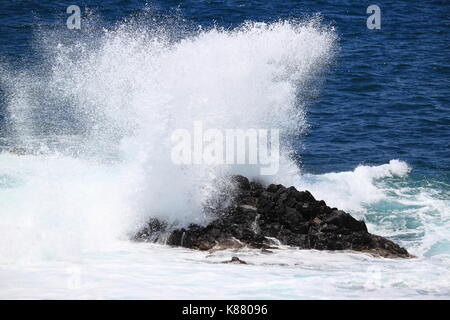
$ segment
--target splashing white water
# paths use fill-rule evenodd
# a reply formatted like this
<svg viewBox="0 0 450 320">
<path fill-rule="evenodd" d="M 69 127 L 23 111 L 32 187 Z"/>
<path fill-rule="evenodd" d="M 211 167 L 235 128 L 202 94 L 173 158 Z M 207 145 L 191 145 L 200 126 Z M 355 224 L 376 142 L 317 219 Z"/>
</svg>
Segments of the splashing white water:
<svg viewBox="0 0 450 320">
<path fill-rule="evenodd" d="M 67 45 L 57 42 L 58 34 L 44 36 L 56 38 L 45 43 L 58 43 L 47 48 L 46 62 L 38 71 L 28 70 L 4 77 L 9 89 L 8 101 L 11 127 L 20 146 L 36 150 L 36 143 L 44 154 L 21 156 L 1 155 L 1 173 L 4 180 L 16 185 L 1 191 L 1 210 L 8 217 L 1 222 L 3 238 L 14 245 L 1 249 L 2 256 L 57 256 L 90 249 L 124 237 L 150 216 L 158 216 L 184 223 L 203 220 L 202 206 L 216 190 L 215 181 L 227 173 L 242 173 L 251 177 L 257 169 L 245 166 L 216 167 L 200 165 L 184 166 L 174 165 L 171 160 L 171 135 L 175 129 L 192 127 L 194 121 L 202 121 L 209 127 L 220 129 L 276 128 L 281 130 L 283 146 L 281 175 L 299 171 L 289 157 L 289 139 L 303 132 L 305 125 L 303 105 L 295 98 L 300 86 L 306 87 L 310 81 L 332 58 L 336 37 L 333 30 L 322 28 L 317 20 L 306 22 L 248 23 L 234 30 L 209 29 L 175 41 L 161 28 L 155 30 L 121 25 L 112 30 L 104 30 L 97 39 Z"/>
<path fill-rule="evenodd" d="M 369 166 L 359 165 L 354 171 L 333 173 L 329 173 L 318 176 L 310 175 L 304 175 L 303 183 L 299 187 L 302 189 L 309 189 L 318 198 L 330 203 L 335 206 L 344 210 L 360 211 L 363 205 L 384 199 L 386 193 L 373 182 L 378 179 L 391 177 L 395 176 L 400 177 L 405 177 L 411 170 L 405 162 L 397 160 L 391 160 L 388 164 L 377 166 Z"/>
</svg>

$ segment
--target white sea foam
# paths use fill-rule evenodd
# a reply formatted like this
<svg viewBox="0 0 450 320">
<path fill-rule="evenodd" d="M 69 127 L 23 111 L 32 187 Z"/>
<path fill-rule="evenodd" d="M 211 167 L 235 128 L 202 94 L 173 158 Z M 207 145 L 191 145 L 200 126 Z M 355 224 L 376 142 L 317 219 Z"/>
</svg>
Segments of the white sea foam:
<svg viewBox="0 0 450 320">
<path fill-rule="evenodd" d="M 84 299 L 287 299 L 427 299 L 449 299 L 450 278 L 448 274 L 449 255 L 409 260 L 381 259 L 365 254 L 287 249 L 276 251 L 272 254 L 264 254 L 257 250 L 221 251 L 212 254 L 199 251 L 179 248 L 167 248 L 160 245 L 123 243 L 112 250 L 95 251 L 75 260 L 54 261 L 15 268 L 0 264 L 0 298 L 56 299 L 61 298 Z M 230 260 L 232 256 L 239 256 L 248 265 L 220 263 Z"/>
<path fill-rule="evenodd" d="M 409 173 L 410 169 L 405 162 L 397 160 L 392 160 L 387 164 L 375 166 L 360 165 L 352 171 L 345 172 L 329 173 L 321 175 L 315 175 L 305 174 L 302 178 L 303 181 L 299 183 L 299 188 L 304 189 L 309 189 L 317 198 L 322 199 L 337 207 L 347 210 L 359 211 L 362 205 L 382 200 L 385 196 L 383 189 L 379 188 L 375 183 L 377 179 L 392 177 L 404 177 Z"/>
</svg>

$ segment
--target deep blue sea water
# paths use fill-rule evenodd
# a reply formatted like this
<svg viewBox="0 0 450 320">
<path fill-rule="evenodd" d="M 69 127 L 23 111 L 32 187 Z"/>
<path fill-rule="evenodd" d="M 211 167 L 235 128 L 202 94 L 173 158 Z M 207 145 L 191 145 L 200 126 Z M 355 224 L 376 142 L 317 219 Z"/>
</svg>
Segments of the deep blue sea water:
<svg viewBox="0 0 450 320">
<path fill-rule="evenodd" d="M 450 2 L 442 0 L 418 1 L 201 1 L 61 1 L 13 0 L 0 2 L 0 212 L 0 243 L 10 243 L 0 248 L 0 278 L 11 279 L 0 284 L 0 297 L 64 298 L 189 297 L 196 285 L 199 297 L 246 298 L 387 298 L 450 298 L 450 234 Z M 144 247 L 122 242 L 130 223 L 154 214 L 170 218 L 195 219 L 197 188 L 205 177 L 196 171 L 180 179 L 180 172 L 164 163 L 162 142 L 172 123 L 187 123 L 199 115 L 217 125 L 267 123 L 271 111 L 275 124 L 305 128 L 291 139 L 295 161 L 302 173 L 281 181 L 311 190 L 316 196 L 365 220 L 371 231 L 391 238 L 419 257 L 413 263 L 382 261 L 364 256 L 282 251 L 271 259 L 249 252 L 241 253 L 256 265 L 249 275 L 248 269 L 227 269 L 228 278 L 217 277 L 217 264 L 206 263 L 223 260 L 228 253 L 215 253 L 212 257 L 181 251 L 168 252 L 164 247 Z M 86 289 L 72 291 L 63 286 L 65 270 L 74 267 L 86 275 Z M 67 30 L 67 7 L 74 4 L 81 8 L 82 30 Z M 368 30 L 366 8 L 374 3 L 381 8 L 381 29 Z M 306 65 L 313 68 L 289 82 L 290 66 L 301 69 Z M 319 15 L 320 22 L 308 31 L 295 27 Z M 291 104 L 304 111 L 304 115 L 290 118 Z M 275 260 L 285 259 L 288 267 L 275 266 Z M 228 287 L 229 281 L 242 282 L 242 286 Z M 213 291 L 211 286 L 224 286 L 224 292 Z M 156 288 L 150 295 L 145 284 Z M 290 83 L 298 90 L 291 96 Z M 170 187 L 174 196 L 163 193 Z M 366 281 L 375 274 L 375 283 Z M 195 280 L 210 279 L 201 285 Z"/>
</svg>

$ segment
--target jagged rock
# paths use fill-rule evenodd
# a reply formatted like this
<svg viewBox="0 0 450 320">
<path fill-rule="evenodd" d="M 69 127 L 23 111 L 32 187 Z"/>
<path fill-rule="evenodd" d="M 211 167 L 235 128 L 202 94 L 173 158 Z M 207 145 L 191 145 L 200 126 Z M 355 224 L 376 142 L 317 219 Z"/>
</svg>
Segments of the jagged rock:
<svg viewBox="0 0 450 320">
<path fill-rule="evenodd" d="M 349 214 L 341 210 L 327 206 L 324 201 L 317 201 L 309 191 L 299 191 L 293 187 L 287 188 L 281 185 L 271 184 L 265 187 L 242 176 L 232 176 L 237 190 L 234 200 L 234 205 L 219 213 L 217 218 L 205 226 L 192 224 L 185 228 L 176 228 L 171 231 L 165 223 L 154 219 L 149 222 L 148 226 L 141 231 L 135 236 L 136 240 L 154 241 L 165 237 L 167 244 L 189 248 L 203 250 L 249 247 L 263 249 L 272 249 L 280 244 L 298 247 L 302 249 L 333 250 L 352 250 L 371 253 L 386 257 L 412 257 L 407 251 L 388 239 L 368 233 L 365 221 L 358 221 Z"/>
<path fill-rule="evenodd" d="M 237 257 L 233 256 L 231 260 L 227 261 L 223 261 L 222 263 L 229 264 L 227 263 L 240 264 L 246 264 L 248 263 L 242 260 Z"/>
</svg>

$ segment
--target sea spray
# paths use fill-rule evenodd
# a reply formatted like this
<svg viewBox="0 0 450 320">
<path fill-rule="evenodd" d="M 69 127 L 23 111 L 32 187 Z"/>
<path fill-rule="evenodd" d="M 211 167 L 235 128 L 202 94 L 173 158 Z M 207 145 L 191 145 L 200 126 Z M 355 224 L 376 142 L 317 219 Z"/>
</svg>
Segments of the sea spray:
<svg viewBox="0 0 450 320">
<path fill-rule="evenodd" d="M 332 29 L 321 26 L 318 18 L 303 22 L 281 21 L 270 24 L 250 22 L 231 30 L 212 28 L 174 39 L 169 32 L 159 26 L 155 28 L 124 23 L 109 29 L 95 29 L 90 36 L 70 43 L 64 38 L 65 32 L 43 33 L 42 45 L 45 53 L 40 66 L 1 76 L 6 84 L 9 119 L 15 142 L 30 155 L 20 156 L 6 153 L 1 155 L 1 175 L 10 187 L 2 186 L 0 210 L 6 215 L 1 224 L 3 241 L 12 244 L 1 249 L 2 259 L 75 255 L 104 246 L 109 246 L 122 239 L 150 217 L 160 217 L 182 224 L 207 220 L 203 207 L 218 190 L 216 184 L 226 175 L 238 173 L 252 177 L 259 176 L 259 167 L 226 165 L 178 165 L 171 161 L 171 135 L 175 130 L 191 126 L 194 121 L 201 121 L 210 128 L 223 129 L 273 128 L 280 129 L 280 168 L 277 175 L 264 178 L 273 181 L 298 173 L 298 167 L 290 158 L 290 141 L 303 133 L 306 126 L 304 106 L 297 96 L 333 58 L 336 36 Z"/>
</svg>

